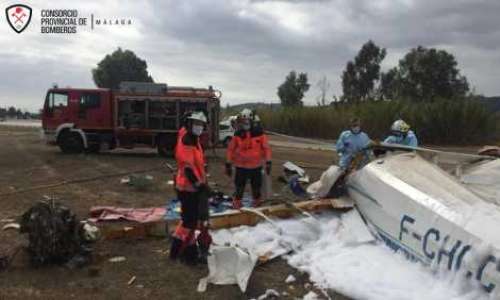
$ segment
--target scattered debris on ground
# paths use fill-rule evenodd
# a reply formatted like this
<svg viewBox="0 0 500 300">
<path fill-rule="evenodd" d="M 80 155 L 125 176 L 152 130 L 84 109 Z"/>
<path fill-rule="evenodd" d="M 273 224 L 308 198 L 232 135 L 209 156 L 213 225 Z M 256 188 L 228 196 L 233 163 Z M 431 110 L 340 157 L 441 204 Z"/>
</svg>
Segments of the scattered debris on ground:
<svg viewBox="0 0 500 300">
<path fill-rule="evenodd" d="M 295 275 L 294 277 L 291 273 L 285 280 L 286 283 L 292 283 L 296 281 Z"/>
<path fill-rule="evenodd" d="M 149 189 L 153 186 L 153 181 L 154 177 L 150 175 L 138 174 L 132 174 L 126 177 L 125 177 L 120 180 L 120 183 L 125 184 L 126 184 L 135 188 L 140 191 L 145 191 Z"/>
<path fill-rule="evenodd" d="M 309 291 L 303 298 L 303 300 L 317 300 L 319 299 L 317 294 L 313 291 Z"/>
<path fill-rule="evenodd" d="M 268 300 L 279 299 L 280 297 L 280 293 L 273 289 L 267 289 L 265 293 L 257 298 L 257 300 Z"/>
<path fill-rule="evenodd" d="M 144 207 L 165 207 L 165 203 L 176 196 L 168 181 L 173 178 L 164 168 L 166 159 L 158 157 L 154 151 L 137 151 L 133 154 L 126 150 L 120 150 L 94 155 L 61 155 L 58 150 L 48 148 L 38 140 L 38 131 L 29 129 L 23 136 L 0 135 L 2 143 L 12 145 L 0 149 L 0 164 L 8 171 L 0 173 L 0 202 L 2 206 L 0 226 L 17 221 L 13 216 L 19 216 L 45 195 L 56 196 L 82 219 L 87 217 L 91 206 L 103 206 L 137 208 Z M 194 288 L 199 279 L 207 273 L 205 268 L 187 268 L 170 262 L 163 254 L 151 251 L 155 249 L 164 249 L 163 253 L 168 253 L 168 241 L 163 238 L 143 239 L 138 240 L 130 235 L 130 239 L 114 240 L 103 239 L 94 245 L 92 265 L 84 268 L 73 270 L 57 267 L 48 267 L 40 271 L 29 266 L 29 254 L 22 249 L 7 272 L 0 272 L 0 298 L 15 299 L 25 299 L 37 296 L 51 299 L 77 297 L 83 288 L 89 298 L 98 299 L 138 298 L 142 297 L 174 299 L 181 292 L 188 298 L 200 297 Z M 269 287 L 275 287 L 278 291 L 289 290 L 283 279 L 294 270 L 279 258 L 266 263 L 263 268 L 255 268 L 244 297 L 237 285 L 209 288 L 203 296 L 208 299 L 233 299 L 257 297 Z M 141 171 L 154 176 L 154 187 L 145 195 L 131 186 L 121 185 L 118 179 Z M 0 254 L 10 254 L 16 245 L 27 245 L 25 238 L 12 230 L 0 232 Z M 285 159 L 300 160 L 311 155 L 312 151 L 301 150 L 292 152 L 287 149 L 276 149 L 276 160 Z M 221 178 L 223 169 L 220 158 L 209 157 L 209 164 L 212 178 Z M 118 220 L 110 223 L 130 233 L 136 225 Z M 330 155 L 321 153 L 313 155 L 317 164 L 331 160 Z M 108 259 L 116 255 L 126 256 L 126 262 L 109 264 Z M 302 284 L 295 287 L 291 297 L 301 297 L 304 293 Z M 273 185 L 279 185 L 276 179 L 281 170 L 277 168 L 273 172 Z M 130 285 L 130 289 L 123 289 L 132 275 L 136 277 L 136 281 Z M 226 194 L 233 192 L 230 185 L 220 186 Z M 224 149 L 219 149 L 217 155 L 222 158 Z M 165 236 L 165 222 L 160 232 Z M 73 284 L 59 284 L 65 281 Z M 1 133 L 8 128 L 0 128 Z M 164 282 L 172 282 L 168 287 Z M 246 214 L 244 218 L 253 218 Z"/>
<path fill-rule="evenodd" d="M 28 250 L 32 264 L 38 266 L 49 264 L 64 264 L 71 268 L 82 267 L 90 262 L 92 250 L 89 243 L 95 242 L 98 235 L 97 230 L 94 226 L 84 223 L 79 222 L 76 216 L 70 209 L 51 199 L 38 202 L 22 215 L 19 222 L 20 227 L 19 232 L 22 234 L 27 234 L 29 242 Z"/>
<path fill-rule="evenodd" d="M 127 281 L 127 285 L 129 285 L 129 286 L 133 284 L 135 282 L 136 278 L 136 276 L 132 276 L 128 282 Z"/>
<path fill-rule="evenodd" d="M 298 181 L 304 183 L 308 183 L 309 181 L 309 177 L 304 169 L 289 161 L 286 161 L 283 165 L 283 175 L 287 182 L 288 182 L 290 177 L 293 176 L 298 176 Z"/>
<path fill-rule="evenodd" d="M 108 260 L 109 262 L 114 263 L 122 262 L 126 261 L 126 257 L 122 256 L 115 256 L 117 257 L 113 257 Z"/>
<path fill-rule="evenodd" d="M 377 241 L 367 241 L 363 235 L 353 234 L 352 228 L 348 228 L 351 221 L 344 222 L 344 214 L 324 213 L 319 216 L 320 222 L 311 222 L 306 218 L 283 220 L 276 221 L 281 228 L 286 228 L 282 235 L 278 234 L 269 223 L 261 223 L 254 227 L 244 226 L 227 230 L 219 230 L 214 235 L 214 242 L 229 240 L 256 253 L 281 248 L 283 243 L 295 245 L 296 250 L 284 258 L 299 271 L 310 275 L 310 281 L 289 283 L 287 292 L 294 295 L 298 289 L 314 292 L 319 299 L 324 299 L 327 291 L 334 290 L 356 299 L 398 300 L 403 299 L 415 300 L 420 299 L 455 299 L 460 300 L 485 299 L 482 291 L 473 288 L 462 290 L 460 286 L 471 286 L 451 273 L 444 274 L 436 273 L 416 262 L 409 261 L 400 253 L 395 253 Z M 399 274 L 395 278 L 392 274 Z"/>
</svg>

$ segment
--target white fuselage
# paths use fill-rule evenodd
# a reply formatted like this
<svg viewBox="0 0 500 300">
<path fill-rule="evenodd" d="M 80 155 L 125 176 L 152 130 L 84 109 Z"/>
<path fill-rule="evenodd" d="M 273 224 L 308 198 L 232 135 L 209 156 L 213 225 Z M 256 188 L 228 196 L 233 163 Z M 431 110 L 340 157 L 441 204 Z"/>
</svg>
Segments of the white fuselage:
<svg viewBox="0 0 500 300">
<path fill-rule="evenodd" d="M 485 201 L 462 185 L 450 175 L 414 153 L 392 155 L 372 162 L 348 177 L 348 190 L 362 216 L 381 239 L 394 250 L 401 251 L 411 258 L 433 266 L 461 272 L 466 276 L 476 280 L 491 294 L 500 296 L 500 255 L 500 209 L 495 205 Z"/>
</svg>

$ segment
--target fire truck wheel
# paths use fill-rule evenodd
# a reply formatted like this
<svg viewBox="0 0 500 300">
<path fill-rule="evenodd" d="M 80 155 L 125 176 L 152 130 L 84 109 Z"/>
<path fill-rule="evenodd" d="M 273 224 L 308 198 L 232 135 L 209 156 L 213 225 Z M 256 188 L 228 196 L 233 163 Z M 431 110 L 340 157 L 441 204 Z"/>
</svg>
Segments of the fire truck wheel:
<svg viewBox="0 0 500 300">
<path fill-rule="evenodd" d="M 83 141 L 81 137 L 78 133 L 74 132 L 64 132 L 58 141 L 58 144 L 60 148 L 63 153 L 79 153 L 83 152 L 84 148 Z"/>
</svg>

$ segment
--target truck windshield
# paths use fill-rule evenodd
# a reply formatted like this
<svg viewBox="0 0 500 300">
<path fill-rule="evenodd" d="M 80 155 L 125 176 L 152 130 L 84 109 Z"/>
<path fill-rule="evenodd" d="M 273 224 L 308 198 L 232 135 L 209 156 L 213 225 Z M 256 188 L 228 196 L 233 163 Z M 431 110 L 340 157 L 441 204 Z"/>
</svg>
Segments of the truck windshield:
<svg viewBox="0 0 500 300">
<path fill-rule="evenodd" d="M 49 111 L 53 111 L 53 109 L 67 107 L 68 105 L 68 94 L 64 92 L 50 92 L 47 94 L 46 103 L 46 107 Z"/>
</svg>

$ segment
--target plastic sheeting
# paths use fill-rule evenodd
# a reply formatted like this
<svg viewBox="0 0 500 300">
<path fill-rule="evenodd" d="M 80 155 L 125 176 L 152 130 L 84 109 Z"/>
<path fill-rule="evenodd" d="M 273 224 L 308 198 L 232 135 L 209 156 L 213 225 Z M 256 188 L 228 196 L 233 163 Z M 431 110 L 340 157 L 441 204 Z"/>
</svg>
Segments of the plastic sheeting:
<svg viewBox="0 0 500 300">
<path fill-rule="evenodd" d="M 283 168 L 291 172 L 297 173 L 300 177 L 304 177 L 305 175 L 306 174 L 304 169 L 289 161 L 288 161 L 283 164 Z"/>
<path fill-rule="evenodd" d="M 236 246 L 212 246 L 211 249 L 210 254 L 207 258 L 207 260 L 209 271 L 209 275 L 199 281 L 198 292 L 202 292 L 206 291 L 208 282 L 209 283 L 220 285 L 237 284 L 242 292 L 245 292 L 248 284 L 248 281 L 257 261 L 257 256 L 254 255 Z"/>
<path fill-rule="evenodd" d="M 500 205 L 500 159 L 477 163 L 466 169 L 460 179 L 462 183 L 466 184 L 468 188 L 485 200 L 495 204 Z"/>
<path fill-rule="evenodd" d="M 267 222 L 263 222 L 256 226 L 259 228 L 266 228 L 254 234 L 248 234 L 257 227 L 244 226 L 228 229 L 223 229 L 213 232 L 214 244 L 227 246 L 215 246 L 211 247 L 211 254 L 208 258 L 209 275 L 201 279 L 198 286 L 198 292 L 205 292 L 208 283 L 219 284 L 238 284 L 242 292 L 246 291 L 247 284 L 256 262 L 259 257 L 263 261 L 268 261 L 291 252 L 300 250 L 303 241 L 312 241 L 318 239 L 319 222 L 314 218 L 301 218 L 300 221 L 292 220 L 280 221 L 280 225 L 273 221 L 266 218 Z M 292 226 L 287 226 L 286 224 L 296 222 L 301 223 L 300 228 L 306 227 L 308 232 L 304 232 L 300 229 L 299 240 L 289 239 L 289 235 L 297 234 L 298 227 Z M 360 217 L 358 219 L 354 216 L 349 223 L 357 225 L 357 229 L 358 236 L 366 237 L 366 233 L 358 228 L 364 226 Z"/>
<path fill-rule="evenodd" d="M 321 175 L 320 180 L 315 182 L 308 186 L 307 191 L 313 198 L 323 198 L 327 195 L 334 184 L 337 180 L 342 174 L 342 170 L 336 165 L 332 165 Z"/>
</svg>

